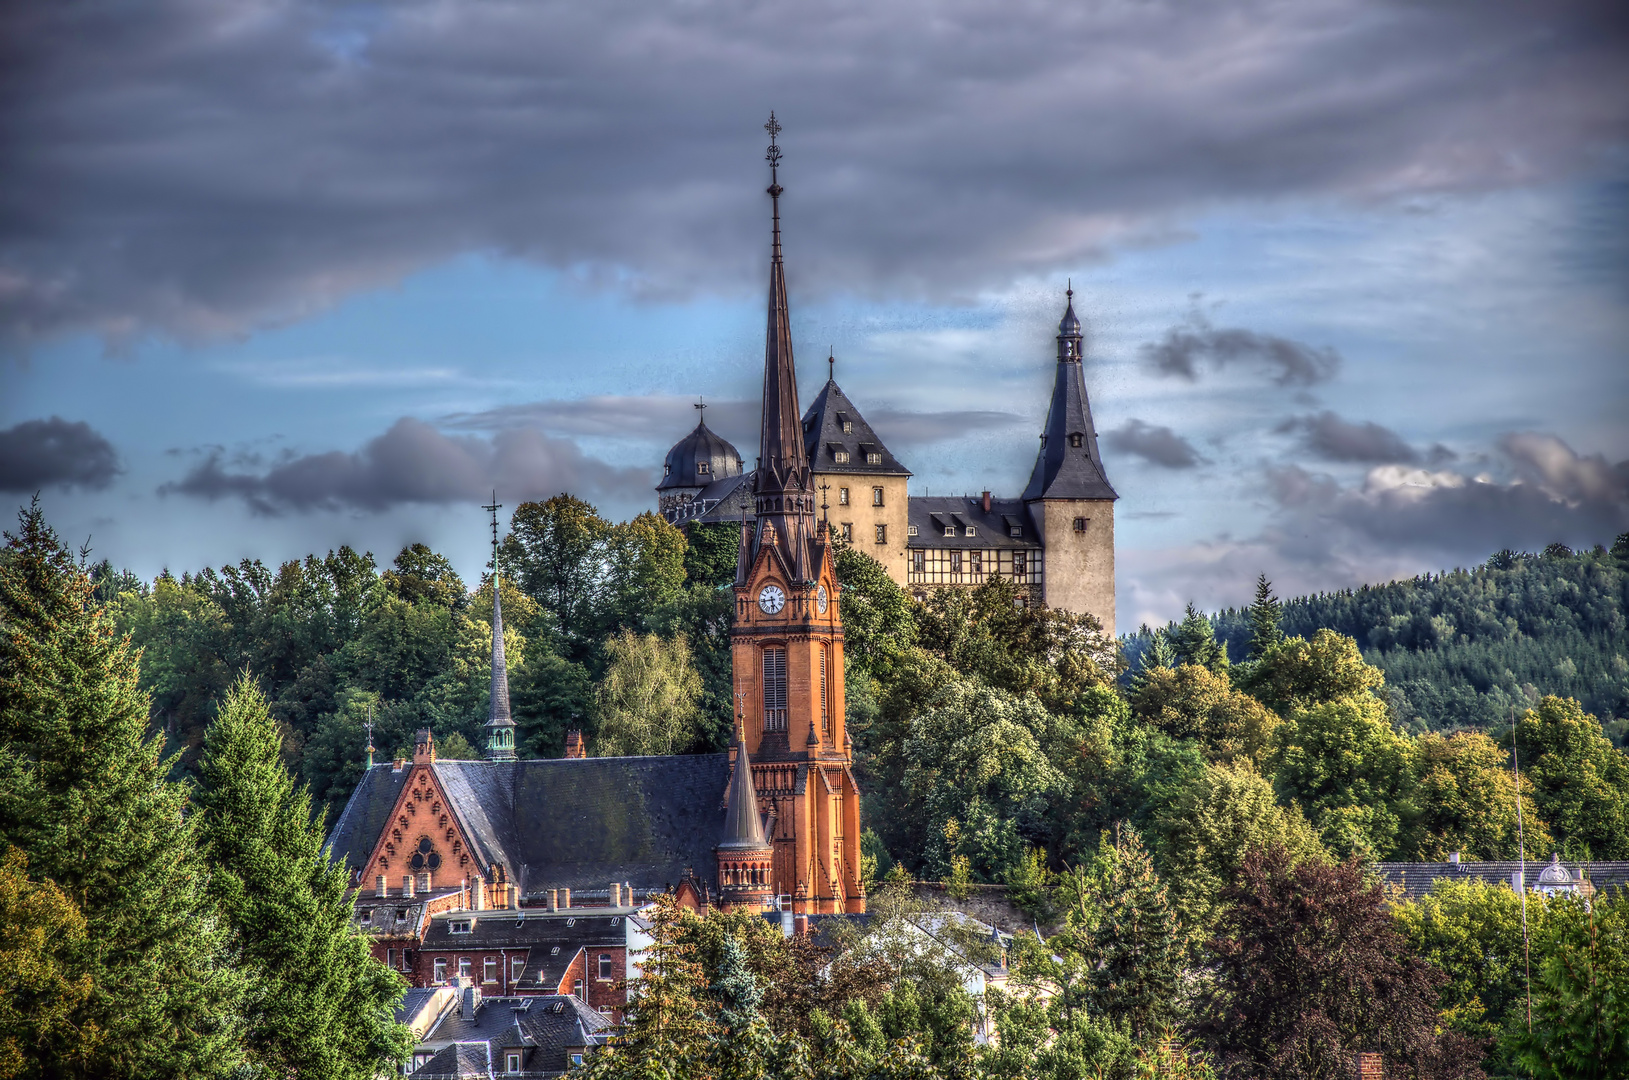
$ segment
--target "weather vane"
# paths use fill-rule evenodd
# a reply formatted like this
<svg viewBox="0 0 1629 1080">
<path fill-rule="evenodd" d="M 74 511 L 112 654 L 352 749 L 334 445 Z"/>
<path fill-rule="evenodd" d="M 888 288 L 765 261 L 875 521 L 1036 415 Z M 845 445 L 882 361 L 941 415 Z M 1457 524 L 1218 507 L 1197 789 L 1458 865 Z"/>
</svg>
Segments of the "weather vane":
<svg viewBox="0 0 1629 1080">
<path fill-rule="evenodd" d="M 369 701 L 367 717 L 364 724 L 367 737 L 367 744 L 366 749 L 368 756 L 368 769 L 372 769 L 374 762 L 375 747 L 373 741 L 373 704 Z"/>
<path fill-rule="evenodd" d="M 775 199 L 784 191 L 778 183 L 778 166 L 782 153 L 776 142 L 776 137 L 783 130 L 772 111 L 768 121 L 763 128 L 769 133 L 771 141 L 766 151 L 766 160 L 770 163 L 772 170 L 772 182 L 768 192 Z"/>
<path fill-rule="evenodd" d="M 704 421 L 704 411 L 707 406 L 704 401 L 704 397 L 698 395 L 698 402 L 693 406 Z"/>
<path fill-rule="evenodd" d="M 834 381 L 834 369 L 835 363 L 834 348 L 829 349 L 828 363 L 829 367 L 829 381 Z"/>
</svg>

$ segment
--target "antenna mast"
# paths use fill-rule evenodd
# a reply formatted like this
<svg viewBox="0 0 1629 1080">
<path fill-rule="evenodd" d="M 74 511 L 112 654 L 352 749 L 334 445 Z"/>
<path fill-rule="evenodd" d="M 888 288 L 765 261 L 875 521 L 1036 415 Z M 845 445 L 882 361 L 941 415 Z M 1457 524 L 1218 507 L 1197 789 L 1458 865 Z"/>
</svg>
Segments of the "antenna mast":
<svg viewBox="0 0 1629 1080">
<path fill-rule="evenodd" d="M 1512 757 L 1513 774 L 1515 782 L 1521 893 L 1521 905 L 1524 951 L 1524 963 L 1526 986 L 1526 1018 L 1528 1033 L 1532 1033 L 1530 949 L 1526 897 L 1527 891 L 1525 878 L 1526 866 L 1517 742 L 1514 709 L 1511 710 Z"/>
</svg>

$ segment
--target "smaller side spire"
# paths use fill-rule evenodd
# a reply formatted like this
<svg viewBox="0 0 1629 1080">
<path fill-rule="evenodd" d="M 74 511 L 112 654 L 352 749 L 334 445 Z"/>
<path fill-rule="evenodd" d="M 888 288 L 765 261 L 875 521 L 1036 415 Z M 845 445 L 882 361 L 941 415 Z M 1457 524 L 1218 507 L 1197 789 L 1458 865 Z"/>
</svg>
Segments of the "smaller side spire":
<svg viewBox="0 0 1629 1080">
<path fill-rule="evenodd" d="M 728 789 L 723 837 L 715 847 L 720 900 L 725 909 L 762 909 L 774 894 L 773 867 L 773 847 L 760 814 L 750 758 L 745 744 L 740 717 L 737 717 L 733 748 L 734 766 Z"/>
<path fill-rule="evenodd" d="M 516 759 L 515 744 L 515 724 L 512 718 L 509 695 L 501 606 L 501 582 L 498 570 L 497 545 L 497 510 L 503 507 L 496 503 L 494 491 L 492 503 L 481 507 L 491 513 L 493 575 L 492 580 L 493 598 L 491 672 L 489 719 L 485 726 L 488 732 L 486 758 L 495 761 L 512 761 Z"/>
<path fill-rule="evenodd" d="M 738 724 L 735 736 L 736 758 L 728 795 L 728 804 L 723 839 L 719 845 L 720 849 L 737 848 L 759 849 L 767 846 L 762 819 L 759 813 L 755 784 L 747 749 Z"/>
</svg>

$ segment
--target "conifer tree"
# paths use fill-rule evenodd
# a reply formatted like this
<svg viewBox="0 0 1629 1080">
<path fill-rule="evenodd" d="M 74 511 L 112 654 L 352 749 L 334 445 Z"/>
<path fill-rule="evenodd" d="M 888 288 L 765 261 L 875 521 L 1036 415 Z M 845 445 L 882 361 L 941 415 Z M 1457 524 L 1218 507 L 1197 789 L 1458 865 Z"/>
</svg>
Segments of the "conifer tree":
<svg viewBox="0 0 1629 1080">
<path fill-rule="evenodd" d="M 41 1074 L 71 1077 L 188 1078 L 226 1075 L 240 1060 L 236 1013 L 242 982 L 227 963 L 227 933 L 214 916 L 184 788 L 167 778 L 171 762 L 162 757 L 159 738 L 147 739 L 148 695 L 139 689 L 136 657 L 93 598 L 93 584 L 46 524 L 37 503 L 20 513 L 20 527 L 0 557 L 0 838 L 24 851 L 34 880 L 54 882 L 84 917 L 84 937 L 63 950 L 66 978 L 89 978 L 91 992 L 69 1010 L 67 1021 L 86 1037 L 68 1046 L 39 1046 L 34 1063 Z"/>
<path fill-rule="evenodd" d="M 411 1047 L 409 1031 L 394 1022 L 392 1011 L 407 987 L 399 975 L 373 960 L 367 940 L 353 928 L 346 869 L 326 856 L 320 822 L 312 821 L 309 791 L 296 785 L 280 760 L 280 733 L 255 682 L 246 673 L 230 689 L 207 735 L 200 771 L 203 786 L 198 795 L 201 843 L 214 868 L 212 891 L 234 931 L 250 983 L 246 1045 L 251 1062 L 271 1075 L 367 1080 L 405 1059 Z"/>
<path fill-rule="evenodd" d="M 1145 623 L 1140 630 L 1149 638 L 1149 645 L 1142 655 L 1137 670 L 1131 675 L 1130 688 L 1134 696 L 1146 686 L 1151 672 L 1161 669 L 1170 669 L 1176 665 L 1177 658 L 1170 642 L 1170 629 L 1149 629 Z"/>
<path fill-rule="evenodd" d="M 1266 650 L 1283 640 L 1284 636 L 1279 625 L 1282 614 L 1282 604 L 1273 593 L 1271 583 L 1264 574 L 1258 575 L 1254 599 L 1247 613 L 1251 634 L 1249 648 L 1249 659 L 1260 660 Z"/>
<path fill-rule="evenodd" d="M 1218 674 L 1228 669 L 1229 661 L 1225 644 L 1217 642 L 1211 621 L 1190 602 L 1186 607 L 1183 621 L 1167 632 L 1170 645 L 1181 663 L 1202 666 Z"/>
<path fill-rule="evenodd" d="M 1098 1011 L 1128 1025 L 1135 1039 L 1144 1040 L 1172 1019 L 1177 988 L 1183 965 L 1182 939 L 1166 888 L 1160 883 L 1148 855 L 1133 830 L 1127 827 L 1113 850 L 1093 938 L 1092 1000 Z"/>
</svg>

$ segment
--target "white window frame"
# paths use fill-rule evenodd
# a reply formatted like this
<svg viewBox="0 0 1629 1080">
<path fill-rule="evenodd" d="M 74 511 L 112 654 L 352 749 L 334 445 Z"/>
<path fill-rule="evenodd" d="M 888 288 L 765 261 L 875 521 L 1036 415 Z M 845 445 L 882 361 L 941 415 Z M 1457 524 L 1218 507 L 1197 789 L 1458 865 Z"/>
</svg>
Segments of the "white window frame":
<svg viewBox="0 0 1629 1080">
<path fill-rule="evenodd" d="M 483 983 L 497 983 L 499 979 L 499 973 L 500 967 L 498 957 L 483 957 Z"/>
<path fill-rule="evenodd" d="M 521 1053 L 514 1051 L 508 1051 L 505 1056 L 505 1064 L 506 1072 L 512 1074 L 517 1074 L 521 1072 Z"/>
<path fill-rule="evenodd" d="M 446 985 L 448 981 L 447 973 L 448 965 L 447 958 L 443 957 L 436 957 L 433 962 L 433 983 L 436 985 Z"/>
<path fill-rule="evenodd" d="M 850 504 L 850 492 L 848 487 L 839 487 L 839 505 L 845 506 Z"/>
<path fill-rule="evenodd" d="M 467 956 L 462 956 L 458 958 L 458 977 L 463 978 L 471 978 L 473 966 L 471 958 Z"/>
</svg>

